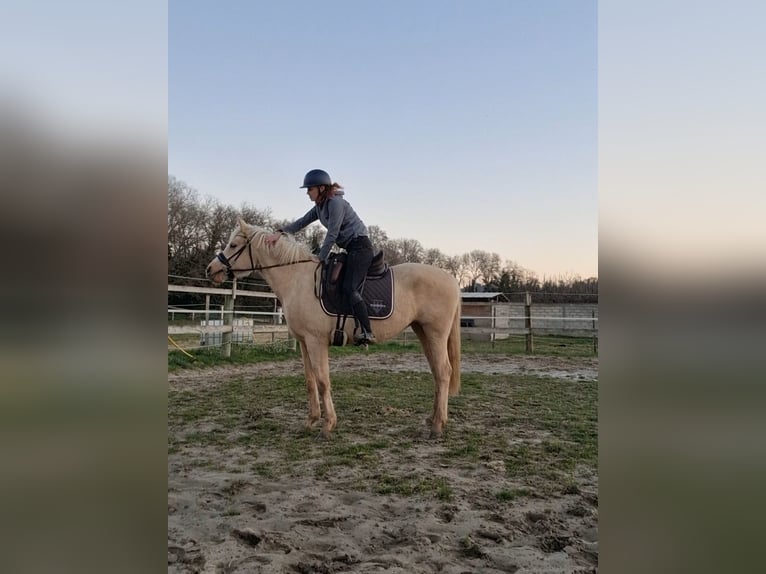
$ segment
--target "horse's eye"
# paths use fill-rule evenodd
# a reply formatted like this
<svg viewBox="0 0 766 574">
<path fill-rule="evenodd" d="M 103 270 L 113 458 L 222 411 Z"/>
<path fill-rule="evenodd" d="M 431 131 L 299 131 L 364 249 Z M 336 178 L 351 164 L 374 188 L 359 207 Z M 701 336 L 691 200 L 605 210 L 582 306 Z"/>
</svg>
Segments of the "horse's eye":
<svg viewBox="0 0 766 574">
<path fill-rule="evenodd" d="M 232 243 L 228 246 L 233 249 L 237 247 L 236 246 L 234 243 Z"/>
</svg>

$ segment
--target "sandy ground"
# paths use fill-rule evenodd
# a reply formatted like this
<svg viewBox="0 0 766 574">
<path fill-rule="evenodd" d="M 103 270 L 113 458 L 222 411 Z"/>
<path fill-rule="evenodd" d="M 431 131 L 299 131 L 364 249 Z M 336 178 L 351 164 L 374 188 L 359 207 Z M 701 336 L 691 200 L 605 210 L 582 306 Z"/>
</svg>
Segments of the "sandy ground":
<svg viewBox="0 0 766 574">
<path fill-rule="evenodd" d="M 598 380 L 598 360 L 594 358 L 573 358 L 487 355 L 475 354 L 462 357 L 461 373 L 508 374 L 521 374 L 545 376 L 575 381 L 580 380 Z M 193 388 L 205 381 L 212 381 L 221 378 L 257 376 L 282 376 L 300 374 L 303 368 L 300 358 L 293 360 L 209 368 L 201 371 L 185 370 L 168 373 L 168 381 L 173 389 Z M 417 353 L 373 353 L 338 357 L 334 357 L 331 362 L 331 372 L 387 371 L 394 372 L 430 372 L 424 355 Z"/>
<path fill-rule="evenodd" d="M 211 465 L 189 464 L 186 450 L 168 456 L 168 571 L 174 573 L 262 572 L 267 573 L 320 573 L 339 572 L 442 573 L 495 572 L 583 574 L 598 571 L 598 478 L 593 471 L 583 471 L 570 495 L 524 497 L 501 509 L 493 501 L 492 484 L 504 471 L 503 461 L 484 461 L 472 468 L 448 468 L 446 464 L 435 470 L 455 485 L 456 496 L 449 502 L 427 497 L 385 495 L 354 489 L 353 468 L 331 477 L 266 478 L 253 473 L 230 473 L 219 470 L 215 459 L 237 456 L 235 444 L 230 451 L 197 453 L 209 458 Z M 476 355 L 463 357 L 462 373 L 539 375 L 573 382 L 598 379 L 598 359 Z M 171 390 L 191 390 L 236 377 L 293 375 L 303 372 L 299 360 L 174 372 L 167 375 Z M 379 371 L 428 371 L 424 357 L 416 354 L 372 354 L 333 358 L 332 372 Z M 439 442 L 425 441 L 416 448 L 417 456 L 405 463 L 420 471 L 432 464 Z"/>
</svg>

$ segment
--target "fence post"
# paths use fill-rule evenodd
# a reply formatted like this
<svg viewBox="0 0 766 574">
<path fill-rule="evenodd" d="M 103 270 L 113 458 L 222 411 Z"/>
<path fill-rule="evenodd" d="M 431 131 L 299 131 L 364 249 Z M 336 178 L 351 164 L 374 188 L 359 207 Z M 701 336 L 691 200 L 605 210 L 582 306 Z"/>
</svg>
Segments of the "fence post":
<svg viewBox="0 0 766 574">
<path fill-rule="evenodd" d="M 224 300 L 223 313 L 223 322 L 224 328 L 229 327 L 233 328 L 233 308 L 234 300 L 231 295 L 226 295 Z M 223 356 L 227 358 L 231 356 L 231 350 L 232 330 L 224 330 L 222 334 L 222 348 Z"/>
<path fill-rule="evenodd" d="M 525 324 L 526 336 L 525 334 L 526 342 L 526 353 L 530 354 L 534 354 L 534 346 L 531 319 L 531 294 L 527 291 L 525 294 Z"/>
<path fill-rule="evenodd" d="M 210 331 L 209 332 L 210 322 L 209 316 L 210 310 L 210 296 L 208 293 L 205 297 L 205 307 L 204 320 L 200 323 L 205 326 L 205 331 L 201 334 L 201 338 L 200 345 L 209 345 L 213 337 Z"/>
<path fill-rule="evenodd" d="M 597 357 L 598 353 L 598 332 L 596 327 L 595 314 L 595 310 L 592 310 L 592 318 L 593 340 L 593 345 L 594 353 Z"/>
<path fill-rule="evenodd" d="M 494 349 L 495 347 L 496 334 L 495 330 L 496 326 L 496 305 L 491 303 L 491 327 L 492 331 L 490 335 L 491 344 L 491 348 Z"/>
<path fill-rule="evenodd" d="M 233 279 L 232 295 L 225 295 L 223 325 L 231 328 L 222 332 L 222 344 L 223 356 L 227 358 L 231 357 L 231 344 L 233 332 L 233 317 L 234 299 L 236 295 L 236 279 Z"/>
</svg>

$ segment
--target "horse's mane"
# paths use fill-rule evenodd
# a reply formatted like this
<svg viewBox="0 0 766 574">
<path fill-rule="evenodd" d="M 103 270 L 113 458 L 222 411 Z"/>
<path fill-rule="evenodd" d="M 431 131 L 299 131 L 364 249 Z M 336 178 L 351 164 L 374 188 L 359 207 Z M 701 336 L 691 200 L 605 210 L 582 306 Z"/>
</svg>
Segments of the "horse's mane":
<svg viewBox="0 0 766 574">
<path fill-rule="evenodd" d="M 276 257 L 279 263 L 292 263 L 300 260 L 304 260 L 311 257 L 311 253 L 307 245 L 299 243 L 287 235 L 283 235 L 275 245 L 271 247 L 265 246 L 265 238 L 269 231 L 252 225 L 246 224 L 244 229 L 240 227 L 240 231 L 248 237 L 253 236 L 252 243 L 253 247 L 257 250 L 263 250 L 268 249 L 270 253 Z"/>
</svg>

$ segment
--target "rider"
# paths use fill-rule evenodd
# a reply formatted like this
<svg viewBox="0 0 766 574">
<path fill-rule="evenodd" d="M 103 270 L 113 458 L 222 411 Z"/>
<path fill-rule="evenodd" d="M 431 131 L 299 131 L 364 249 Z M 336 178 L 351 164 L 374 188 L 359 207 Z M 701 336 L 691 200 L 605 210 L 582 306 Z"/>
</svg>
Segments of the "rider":
<svg viewBox="0 0 766 574">
<path fill-rule="evenodd" d="M 366 274 L 374 255 L 373 247 L 369 239 L 367 228 L 348 202 L 343 198 L 344 192 L 342 186 L 333 181 L 325 170 L 314 169 L 306 173 L 301 188 L 306 188 L 308 196 L 316 205 L 302 217 L 267 236 L 265 241 L 269 245 L 275 245 L 282 233 L 295 233 L 318 219 L 327 229 L 325 240 L 318 254 L 318 258 L 322 263 L 326 262 L 334 243 L 347 251 L 346 268 L 342 288 L 343 295 L 350 304 L 354 314 L 361 327 L 361 332 L 354 338 L 356 345 L 373 344 L 376 340 L 371 329 L 367 308 L 362 296 L 361 291 Z"/>
</svg>

